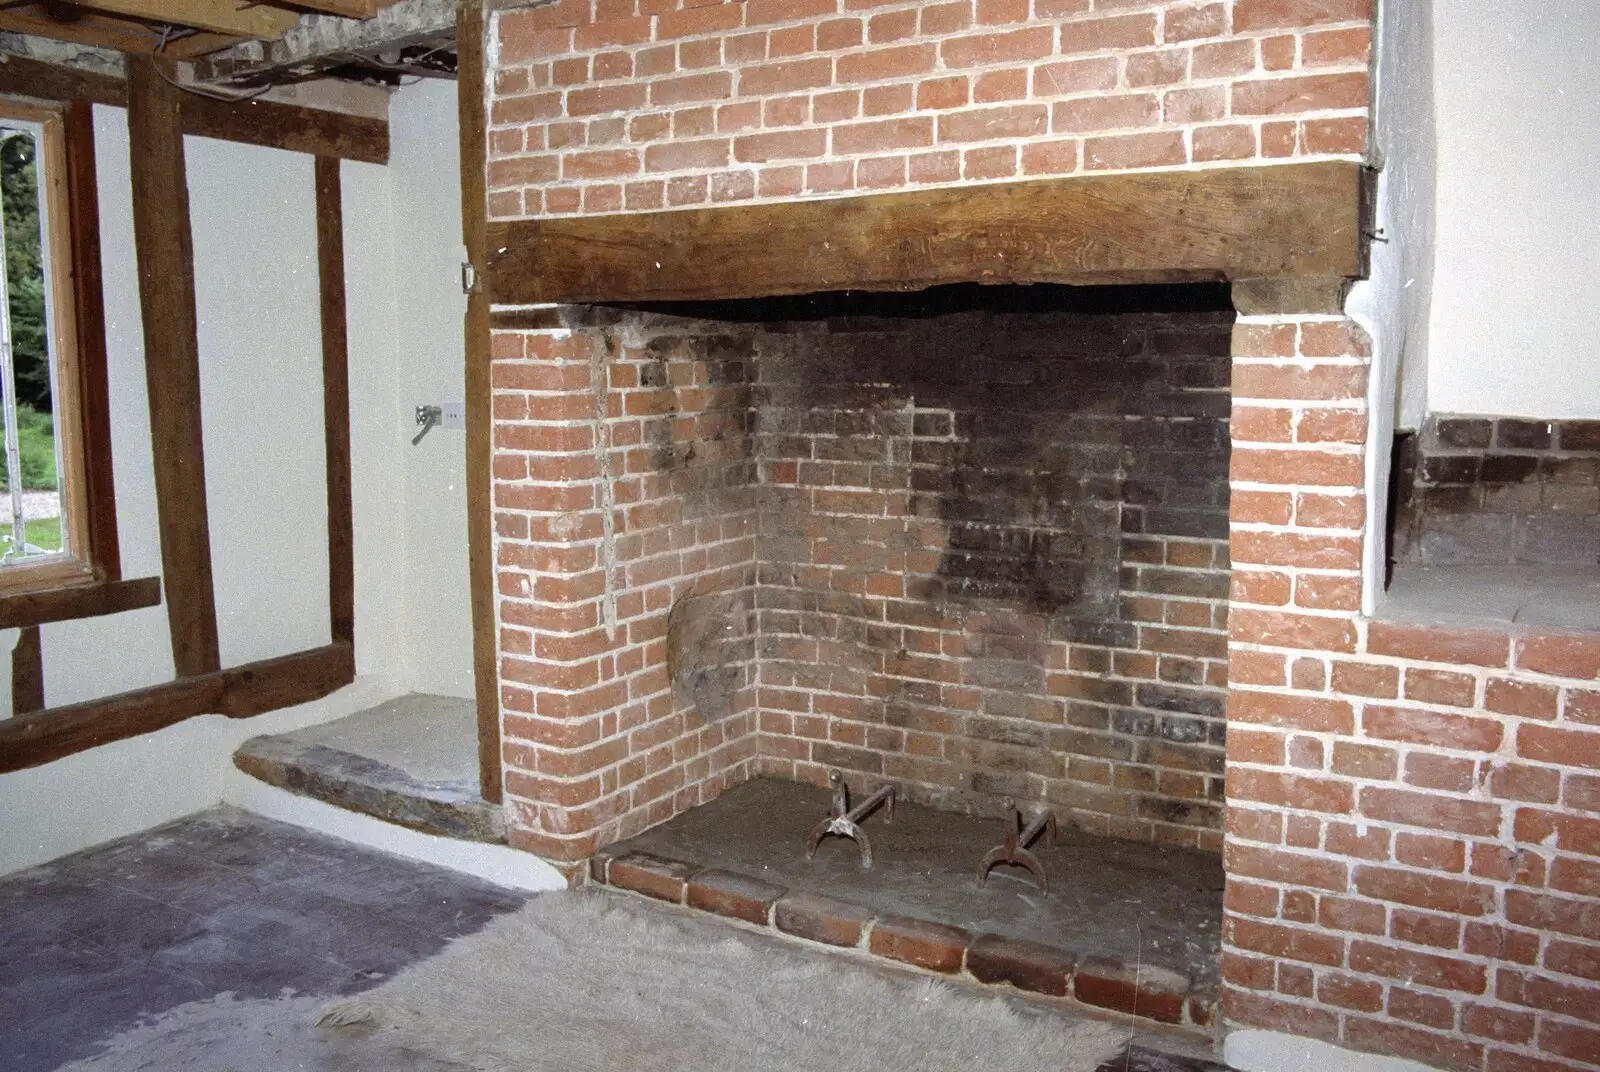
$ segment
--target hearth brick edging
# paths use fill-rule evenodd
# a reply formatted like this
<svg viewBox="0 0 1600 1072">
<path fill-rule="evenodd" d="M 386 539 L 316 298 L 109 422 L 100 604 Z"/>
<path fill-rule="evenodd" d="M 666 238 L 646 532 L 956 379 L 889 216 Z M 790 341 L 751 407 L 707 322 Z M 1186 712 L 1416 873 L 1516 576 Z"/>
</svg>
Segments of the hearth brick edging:
<svg viewBox="0 0 1600 1072">
<path fill-rule="evenodd" d="M 1228 1024 L 1280 1031 L 1465 1072 L 1577 1072 L 1600 1059 L 1600 635 L 1406 627 L 1360 616 L 1369 343 L 1361 329 L 1342 317 L 1242 318 L 1235 328 L 1227 822 L 1222 1011 Z"/>
<path fill-rule="evenodd" d="M 729 871 L 697 868 L 691 864 L 637 851 L 616 856 L 603 852 L 590 860 L 588 877 L 596 883 L 775 931 L 790 937 L 858 951 L 937 974 L 954 975 L 991 985 L 1007 984 L 1043 996 L 1070 999 L 1080 1004 L 1198 1030 L 1209 1030 L 1215 1022 L 1215 994 L 1191 985 L 1189 978 L 1169 970 L 1096 956 L 1079 957 L 1071 952 L 1025 940 L 989 934 L 974 935 L 959 927 L 904 916 L 876 915 L 868 908 L 816 894 L 803 893 Z"/>
</svg>

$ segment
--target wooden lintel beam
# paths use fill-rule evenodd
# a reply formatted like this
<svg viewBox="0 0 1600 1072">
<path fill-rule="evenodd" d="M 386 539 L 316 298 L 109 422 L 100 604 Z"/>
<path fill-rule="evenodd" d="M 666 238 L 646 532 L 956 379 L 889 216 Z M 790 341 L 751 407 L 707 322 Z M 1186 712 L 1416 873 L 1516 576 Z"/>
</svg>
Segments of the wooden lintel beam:
<svg viewBox="0 0 1600 1072">
<path fill-rule="evenodd" d="M 469 549 L 469 589 L 473 631 L 473 663 L 478 726 L 480 790 L 486 802 L 499 803 L 503 796 L 498 669 L 499 647 L 495 624 L 495 583 L 493 549 L 492 463 L 489 301 L 482 277 L 486 264 L 486 157 L 487 151 L 484 49 L 486 22 L 482 0 L 457 0 L 458 107 L 463 234 L 468 259 L 480 281 L 469 293 L 464 327 L 467 518 Z"/>
<path fill-rule="evenodd" d="M 112 14 L 251 38 L 270 39 L 278 37 L 297 24 L 300 18 L 296 13 L 264 4 L 243 3 L 238 0 L 76 0 L 83 6 Z"/>
<path fill-rule="evenodd" d="M 64 65 L 45 62 L 22 56 L 0 54 L 0 94 L 56 101 L 73 101 L 122 107 L 126 107 L 127 91 L 124 80 L 115 76 Z M 5 28 L 0 17 L 0 29 Z"/>
<path fill-rule="evenodd" d="M 192 241 L 179 92 L 158 74 L 150 58 L 128 56 L 128 115 L 133 215 L 161 551 L 173 660 L 179 678 L 209 674 L 220 668 L 206 490 Z"/>
<path fill-rule="evenodd" d="M 108 615 L 158 605 L 161 600 L 161 580 L 157 577 L 46 589 L 36 592 L 0 596 L 0 629 L 25 627 L 47 623 Z"/>
<path fill-rule="evenodd" d="M 35 767 L 82 750 L 155 731 L 199 715 L 216 713 L 239 719 L 320 699 L 354 680 L 354 659 L 351 644 L 335 644 L 117 695 L 0 720 L 0 773 Z"/>
<path fill-rule="evenodd" d="M 353 522 L 347 330 L 341 171 L 340 160 L 317 156 L 314 170 L 315 184 L 323 372 L 323 389 L 329 557 L 330 627 L 333 641 L 353 642 L 355 617 L 354 600 Z"/>
<path fill-rule="evenodd" d="M 513 304 L 696 300 L 772 296 L 836 290 L 914 290 L 947 283 L 1180 283 L 1291 276 L 1354 277 L 1362 273 L 1359 163 L 1328 161 L 1278 166 L 1075 177 L 843 198 L 692 210 L 491 222 L 488 228 L 488 287 L 491 303 Z"/>
<path fill-rule="evenodd" d="M 389 151 L 388 123 L 383 120 L 263 100 L 228 102 L 184 92 L 181 96 L 180 115 L 185 134 L 370 163 L 387 164 Z M 48 100 L 76 101 L 126 107 L 128 98 L 127 84 L 120 78 L 17 56 L 0 57 L 0 94 Z"/>
<path fill-rule="evenodd" d="M 1344 277 L 1290 277 L 1271 279 L 1241 279 L 1233 281 L 1232 298 L 1236 310 L 1244 316 L 1317 314 L 1342 315 L 1351 280 Z"/>
<path fill-rule="evenodd" d="M 183 92 L 180 106 L 184 133 L 367 163 L 387 164 L 389 152 L 389 130 L 386 120 L 355 116 L 322 109 L 300 107 L 257 98 L 233 102 Z"/>
</svg>

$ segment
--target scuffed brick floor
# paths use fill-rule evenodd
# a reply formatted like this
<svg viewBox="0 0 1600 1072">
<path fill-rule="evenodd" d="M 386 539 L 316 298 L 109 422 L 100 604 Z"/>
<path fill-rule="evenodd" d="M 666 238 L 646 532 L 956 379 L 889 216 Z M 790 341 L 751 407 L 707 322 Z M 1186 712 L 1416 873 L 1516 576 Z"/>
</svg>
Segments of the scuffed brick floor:
<svg viewBox="0 0 1600 1072">
<path fill-rule="evenodd" d="M 1223 889 L 1220 861 L 1207 854 L 1111 840 L 1063 829 L 1054 849 L 1037 848 L 1051 881 L 1050 893 L 1041 895 L 1023 873 L 1001 866 L 981 888 L 975 878 L 976 863 L 1001 840 L 1001 824 L 901 804 L 891 825 L 879 813 L 865 822 L 874 850 L 874 869 L 863 872 L 855 846 L 844 838 L 826 838 L 811 862 L 804 855 L 806 832 L 829 807 L 825 790 L 763 778 L 733 790 L 713 802 L 617 846 L 595 861 L 590 876 L 598 882 L 833 946 L 856 949 L 931 971 L 965 976 L 1204 1032 L 1213 1025 Z"/>
</svg>

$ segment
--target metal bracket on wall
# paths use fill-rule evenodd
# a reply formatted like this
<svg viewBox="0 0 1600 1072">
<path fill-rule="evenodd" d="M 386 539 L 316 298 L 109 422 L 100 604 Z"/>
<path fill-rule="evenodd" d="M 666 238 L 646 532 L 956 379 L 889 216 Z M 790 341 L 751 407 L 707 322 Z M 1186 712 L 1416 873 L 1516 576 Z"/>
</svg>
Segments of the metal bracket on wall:
<svg viewBox="0 0 1600 1072">
<path fill-rule="evenodd" d="M 438 405 L 418 405 L 415 410 L 415 422 L 422 428 L 411 441 L 413 446 L 418 445 L 431 429 L 441 424 L 443 420 L 443 414 L 442 407 Z"/>
</svg>

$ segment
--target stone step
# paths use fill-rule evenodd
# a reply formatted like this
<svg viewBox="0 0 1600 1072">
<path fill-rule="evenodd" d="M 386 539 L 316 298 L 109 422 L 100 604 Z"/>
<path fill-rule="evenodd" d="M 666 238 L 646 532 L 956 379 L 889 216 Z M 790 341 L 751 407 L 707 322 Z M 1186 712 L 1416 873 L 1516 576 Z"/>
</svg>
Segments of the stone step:
<svg viewBox="0 0 1600 1072">
<path fill-rule="evenodd" d="M 249 739 L 235 752 L 234 763 L 241 771 L 270 785 L 418 831 L 463 840 L 503 844 L 506 835 L 501 809 L 482 800 L 478 783 L 476 708 L 471 700 L 422 694 L 409 694 L 332 722 L 286 733 Z"/>
</svg>

